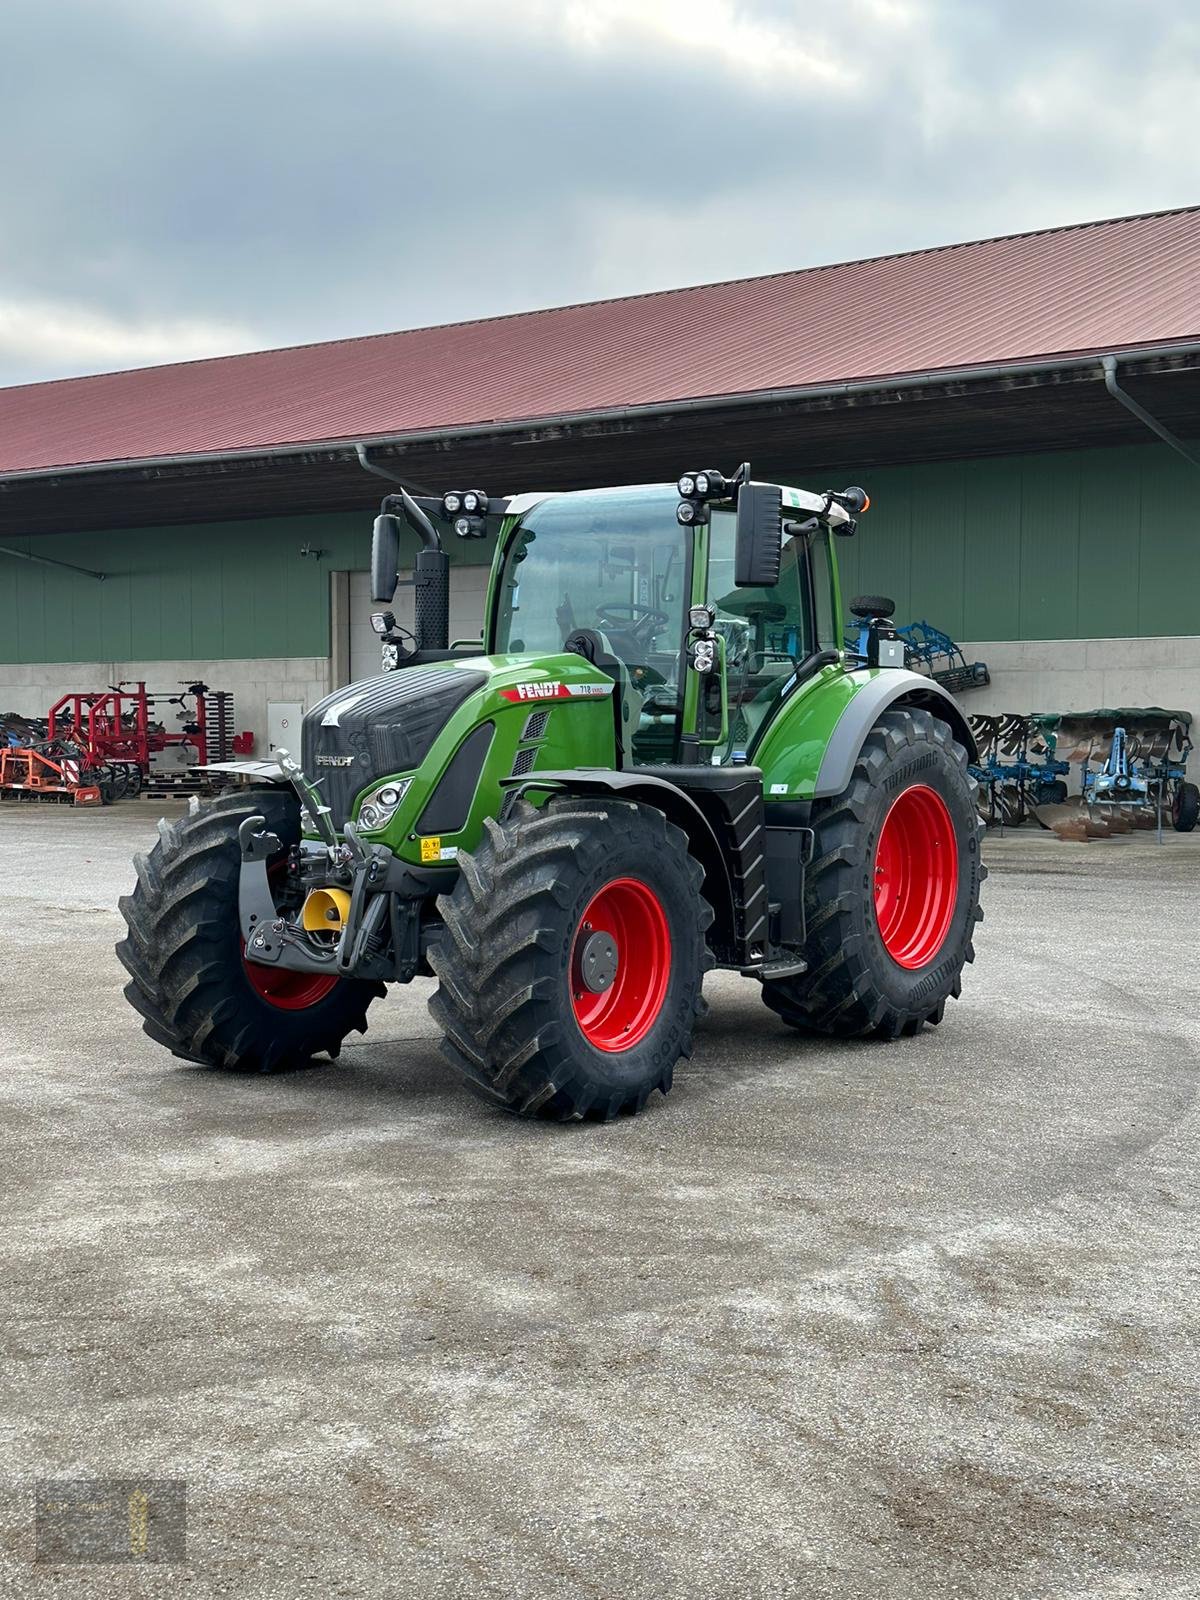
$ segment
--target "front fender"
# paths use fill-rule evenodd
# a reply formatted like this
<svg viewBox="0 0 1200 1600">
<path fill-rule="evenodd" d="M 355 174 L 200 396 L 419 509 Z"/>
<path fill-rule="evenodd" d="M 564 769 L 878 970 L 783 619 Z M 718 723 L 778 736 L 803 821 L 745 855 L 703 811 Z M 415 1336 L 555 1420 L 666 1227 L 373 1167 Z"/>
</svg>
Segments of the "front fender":
<svg viewBox="0 0 1200 1600">
<path fill-rule="evenodd" d="M 593 797 L 608 795 L 655 807 L 687 835 L 690 852 L 705 871 L 704 894 L 714 913 L 713 942 L 732 946 L 737 941 L 737 919 L 733 888 L 725 855 L 710 822 L 693 799 L 677 785 L 654 775 L 652 768 L 598 769 L 583 768 L 529 773 L 527 777 L 502 780 L 502 787 L 520 794 L 539 791 Z"/>
</svg>

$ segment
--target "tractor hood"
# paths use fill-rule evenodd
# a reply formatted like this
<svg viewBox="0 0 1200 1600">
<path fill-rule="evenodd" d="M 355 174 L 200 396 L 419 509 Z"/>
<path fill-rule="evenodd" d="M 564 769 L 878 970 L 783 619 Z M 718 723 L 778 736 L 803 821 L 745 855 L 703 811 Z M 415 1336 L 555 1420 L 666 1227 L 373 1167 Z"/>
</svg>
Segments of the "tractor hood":
<svg viewBox="0 0 1200 1600">
<path fill-rule="evenodd" d="M 335 690 L 308 712 L 303 721 L 302 767 L 309 780 L 318 785 L 323 802 L 330 807 L 332 825 L 340 831 L 350 816 L 355 798 L 373 783 L 395 774 L 411 772 L 420 767 L 452 713 L 488 681 L 488 673 L 466 664 L 436 663 L 400 669 Z"/>
<path fill-rule="evenodd" d="M 303 719 L 302 768 L 330 810 L 333 827 L 340 832 L 355 812 L 355 801 L 367 790 L 393 776 L 419 774 L 413 797 L 433 785 L 469 732 L 486 721 L 496 725 L 496 758 L 509 748 L 524 750 L 531 712 L 554 701 L 605 706 L 600 716 L 604 732 L 599 758 L 612 763 L 612 681 L 577 654 L 552 657 L 504 654 L 409 666 L 340 688 L 316 704 Z M 589 738 L 576 753 L 597 759 Z M 536 758 L 532 748 L 523 758 L 531 766 Z"/>
</svg>

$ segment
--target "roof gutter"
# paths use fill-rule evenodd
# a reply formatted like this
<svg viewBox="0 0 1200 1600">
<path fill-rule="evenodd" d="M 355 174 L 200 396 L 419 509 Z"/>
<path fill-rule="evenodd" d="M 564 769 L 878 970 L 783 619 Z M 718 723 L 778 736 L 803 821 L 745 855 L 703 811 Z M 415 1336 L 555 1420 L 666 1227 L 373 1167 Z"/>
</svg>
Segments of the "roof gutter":
<svg viewBox="0 0 1200 1600">
<path fill-rule="evenodd" d="M 1155 418 L 1123 389 L 1117 381 L 1118 364 L 1115 355 L 1105 355 L 1101 361 L 1105 385 L 1109 393 L 1114 398 L 1168 445 L 1192 464 L 1200 467 L 1200 453 L 1180 439 Z"/>
<path fill-rule="evenodd" d="M 1093 352 L 1083 355 L 1024 362 L 940 369 L 892 377 L 880 377 L 817 385 L 805 385 L 649 403 L 641 405 L 485 422 L 368 436 L 352 436 L 300 444 L 83 463 L 0 474 L 0 489 L 9 484 L 90 474 L 244 462 L 286 460 L 336 451 L 357 453 L 368 448 L 444 443 L 458 440 L 565 427 L 641 420 L 718 410 L 827 399 L 849 399 L 881 392 L 901 394 L 942 386 L 1095 370 L 1098 378 L 1103 376 L 1103 352 Z M 1144 361 L 1200 355 L 1200 339 L 1128 348 L 1122 352 L 1123 360 Z"/>
</svg>

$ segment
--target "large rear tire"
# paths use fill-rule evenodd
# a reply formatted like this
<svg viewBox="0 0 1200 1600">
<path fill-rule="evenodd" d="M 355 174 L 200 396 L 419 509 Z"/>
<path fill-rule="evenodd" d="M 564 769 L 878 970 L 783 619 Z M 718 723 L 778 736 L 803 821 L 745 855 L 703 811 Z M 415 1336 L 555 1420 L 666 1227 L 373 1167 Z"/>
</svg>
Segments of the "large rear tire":
<svg viewBox="0 0 1200 1600">
<path fill-rule="evenodd" d="M 967 770 L 967 754 L 946 724 L 921 709 L 889 711 L 881 716 L 862 747 L 848 790 L 814 811 L 815 849 L 805 885 L 808 971 L 799 977 L 763 984 L 764 1002 L 792 1027 L 834 1035 L 896 1037 L 941 1021 L 946 999 L 960 995 L 962 966 L 974 959 L 973 930 L 980 917 L 979 890 L 986 871 L 979 856 L 983 825 L 977 813 L 975 786 Z"/>
<path fill-rule="evenodd" d="M 287 971 L 245 962 L 238 916 L 239 826 L 246 817 L 260 814 L 284 845 L 277 862 L 300 837 L 299 805 L 292 793 L 279 787 L 236 790 L 195 808 L 177 823 L 159 822 L 159 839 L 150 854 L 137 856 L 135 891 L 118 902 L 129 932 L 116 951 L 131 978 L 124 991 L 149 1036 L 183 1059 L 223 1068 L 268 1071 L 299 1065 L 321 1052 L 335 1058 L 347 1033 L 367 1030 L 366 1009 L 383 985 Z"/>
<path fill-rule="evenodd" d="M 677 1060 L 691 1055 L 693 1020 L 703 1010 L 702 976 L 712 963 L 703 938 L 713 914 L 700 895 L 702 868 L 688 853 L 686 837 L 653 808 L 619 801 L 556 798 L 540 810 L 521 802 L 506 822 L 488 821 L 478 849 L 459 856 L 460 875 L 454 890 L 438 902 L 446 930 L 429 957 L 440 984 L 429 1008 L 444 1032 L 443 1053 L 475 1093 L 510 1112 L 554 1120 L 613 1117 L 642 1109 L 653 1090 L 668 1093 Z"/>
</svg>

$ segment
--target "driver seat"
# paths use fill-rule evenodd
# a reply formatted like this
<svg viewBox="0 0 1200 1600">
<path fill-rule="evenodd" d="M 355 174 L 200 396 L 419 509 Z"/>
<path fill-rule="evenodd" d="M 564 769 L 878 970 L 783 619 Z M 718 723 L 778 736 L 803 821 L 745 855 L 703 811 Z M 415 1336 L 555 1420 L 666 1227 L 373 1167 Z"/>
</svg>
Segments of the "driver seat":
<svg viewBox="0 0 1200 1600">
<path fill-rule="evenodd" d="M 634 685 L 625 662 L 613 650 L 608 636 L 596 629 L 575 628 L 564 638 L 564 650 L 581 656 L 614 681 L 616 688 L 614 696 L 614 714 L 618 751 L 621 756 L 632 753 L 632 739 L 639 727 L 644 696 Z"/>
</svg>

